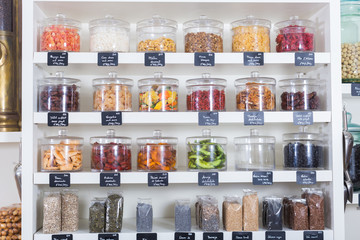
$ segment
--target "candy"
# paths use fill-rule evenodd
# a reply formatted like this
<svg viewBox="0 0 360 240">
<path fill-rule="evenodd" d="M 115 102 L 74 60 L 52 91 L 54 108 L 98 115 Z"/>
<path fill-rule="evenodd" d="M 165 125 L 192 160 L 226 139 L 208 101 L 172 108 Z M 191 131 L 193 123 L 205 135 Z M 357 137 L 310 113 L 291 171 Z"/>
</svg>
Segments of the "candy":
<svg viewBox="0 0 360 240">
<path fill-rule="evenodd" d="M 67 51 L 80 52 L 80 36 L 77 28 L 73 28 L 61 25 L 50 25 L 52 26 L 45 27 L 41 35 L 41 39 L 40 41 L 41 51 Z"/>
<path fill-rule="evenodd" d="M 150 90 L 141 92 L 139 94 L 139 111 L 177 111 L 178 109 L 178 98 L 177 91 L 170 91 L 173 89 L 170 87 L 154 85 L 150 87 Z"/>
</svg>

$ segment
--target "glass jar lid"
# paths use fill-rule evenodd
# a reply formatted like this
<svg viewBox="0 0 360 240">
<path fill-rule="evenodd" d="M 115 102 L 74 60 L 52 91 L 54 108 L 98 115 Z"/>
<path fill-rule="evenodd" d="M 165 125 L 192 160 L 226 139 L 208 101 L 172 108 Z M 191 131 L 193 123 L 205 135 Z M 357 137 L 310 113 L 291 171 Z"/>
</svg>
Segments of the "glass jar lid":
<svg viewBox="0 0 360 240">
<path fill-rule="evenodd" d="M 63 72 L 59 71 L 54 74 L 56 75 L 52 77 L 48 77 L 44 79 L 39 80 L 38 82 L 39 86 L 50 85 L 77 85 L 81 82 L 80 81 L 79 79 L 71 78 L 67 78 L 63 76 L 64 74 Z"/>
<path fill-rule="evenodd" d="M 140 87 L 144 86 L 161 85 L 172 86 L 176 86 L 176 88 L 179 84 L 179 82 L 177 79 L 173 78 L 164 78 L 162 72 L 155 72 L 154 74 L 154 78 L 148 78 L 142 79 L 138 81 L 138 86 Z"/>
<path fill-rule="evenodd" d="M 324 141 L 325 139 L 325 135 L 317 133 L 314 133 L 306 132 L 306 127 L 301 126 L 299 129 L 299 132 L 295 133 L 289 133 L 283 134 L 283 141 Z"/>
<path fill-rule="evenodd" d="M 322 82 L 322 81 L 317 79 L 309 78 L 304 77 L 305 74 L 303 73 L 297 73 L 297 77 L 296 78 L 288 79 L 284 79 L 279 81 L 279 86 L 281 87 L 300 86 L 314 86 L 319 87 Z"/>
<path fill-rule="evenodd" d="M 133 84 L 133 80 L 126 78 L 118 78 L 116 72 L 110 72 L 108 78 L 98 78 L 93 80 L 93 86 L 97 86 L 113 84 L 123 85 L 132 86 Z"/>
<path fill-rule="evenodd" d="M 238 137 L 234 138 L 234 144 L 275 144 L 276 140 L 275 137 L 271 136 L 259 136 L 259 133 L 257 129 L 250 129 L 250 136 L 248 136 Z"/>
<path fill-rule="evenodd" d="M 227 144 L 227 139 L 226 137 L 216 136 L 212 136 L 211 134 L 211 130 L 209 129 L 203 129 L 202 132 L 202 136 L 198 136 L 190 137 L 186 138 L 187 145 L 188 144 L 207 144 L 211 143 L 216 144 Z"/>
<path fill-rule="evenodd" d="M 96 144 L 94 143 L 103 144 L 116 144 L 131 145 L 131 138 L 127 137 L 119 137 L 115 136 L 115 131 L 114 129 L 110 129 L 106 131 L 106 136 L 101 136 L 91 137 L 90 140 L 90 144 Z"/>
<path fill-rule="evenodd" d="M 80 28 L 81 23 L 80 21 L 68 18 L 63 14 L 58 13 L 55 17 L 53 17 L 47 18 L 42 21 L 41 22 L 40 24 L 44 26 L 61 25 L 74 28 Z"/>
<path fill-rule="evenodd" d="M 183 24 L 183 28 L 184 30 L 192 28 L 215 28 L 223 30 L 224 28 L 224 23 L 218 20 L 210 19 L 206 16 L 205 15 L 201 15 L 198 19 L 188 21 Z"/>
<path fill-rule="evenodd" d="M 340 9 L 341 11 L 341 16 L 360 16 L 360 2 L 354 1 L 348 2 L 350 1 L 345 1 L 347 2 L 342 2 L 341 5 Z"/>
<path fill-rule="evenodd" d="M 119 19 L 115 19 L 114 17 L 110 15 L 106 15 L 105 18 L 100 19 L 96 19 L 89 22 L 89 29 L 91 29 L 95 27 L 106 27 L 123 28 L 129 30 L 130 28 L 130 24 L 127 22 Z"/>
<path fill-rule="evenodd" d="M 153 144 L 160 144 L 158 145 L 167 144 L 176 145 L 178 142 L 178 138 L 174 137 L 166 137 L 162 136 L 162 131 L 160 130 L 154 130 L 153 135 L 153 137 L 147 137 L 137 138 L 136 142 L 137 142 L 138 145 Z"/>
<path fill-rule="evenodd" d="M 245 85 L 248 83 L 254 83 L 264 85 L 274 85 L 276 84 L 276 80 L 274 78 L 264 77 L 259 77 L 259 73 L 258 71 L 255 71 L 251 72 L 251 77 L 245 78 L 240 78 L 234 81 L 236 82 L 234 83 L 236 87 L 239 86 Z"/>
<path fill-rule="evenodd" d="M 154 15 L 152 18 L 143 20 L 138 22 L 137 23 L 137 30 L 147 28 L 156 29 L 154 28 L 159 28 L 164 30 L 168 29 L 170 31 L 176 31 L 177 27 L 177 22 L 173 20 L 162 18 L 162 17 L 158 15 Z"/>
<path fill-rule="evenodd" d="M 271 28 L 271 21 L 264 19 L 255 18 L 254 16 L 250 15 L 249 17 L 248 15 L 246 19 L 244 19 L 238 20 L 231 23 L 232 28 L 234 28 L 240 26 L 260 26 L 268 28 Z"/>
<path fill-rule="evenodd" d="M 304 19 L 299 19 L 299 17 L 297 16 L 294 16 L 290 17 L 290 20 L 287 20 L 276 23 L 274 26 L 279 29 L 285 28 L 289 28 L 290 31 L 289 31 L 291 34 L 291 28 L 295 28 L 293 29 L 297 31 L 295 32 L 299 32 L 299 27 L 303 27 L 302 31 L 305 32 L 305 28 L 315 28 L 315 24 L 313 21 Z"/>
<path fill-rule="evenodd" d="M 227 82 L 225 79 L 219 78 L 210 78 L 210 74 L 208 73 L 203 73 L 202 76 L 202 78 L 190 79 L 186 81 L 186 85 L 187 87 L 196 86 L 219 86 L 226 87 Z"/>
<path fill-rule="evenodd" d="M 42 139 L 41 144 L 45 145 L 46 144 L 53 144 L 72 145 L 83 145 L 84 141 L 84 139 L 80 137 L 68 136 L 67 135 L 67 130 L 63 129 L 62 129 L 58 131 L 58 136 L 52 136 L 46 137 Z"/>
</svg>

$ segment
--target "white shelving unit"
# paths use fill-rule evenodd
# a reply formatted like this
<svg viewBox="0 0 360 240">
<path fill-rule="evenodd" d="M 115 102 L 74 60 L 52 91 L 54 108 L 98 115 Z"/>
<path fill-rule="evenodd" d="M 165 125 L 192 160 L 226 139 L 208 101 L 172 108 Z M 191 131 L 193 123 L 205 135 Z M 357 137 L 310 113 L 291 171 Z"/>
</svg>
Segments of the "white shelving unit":
<svg viewBox="0 0 360 240">
<path fill-rule="evenodd" d="M 0 143 L 20 143 L 21 139 L 21 132 L 1 132 L 0 135 Z"/>
</svg>

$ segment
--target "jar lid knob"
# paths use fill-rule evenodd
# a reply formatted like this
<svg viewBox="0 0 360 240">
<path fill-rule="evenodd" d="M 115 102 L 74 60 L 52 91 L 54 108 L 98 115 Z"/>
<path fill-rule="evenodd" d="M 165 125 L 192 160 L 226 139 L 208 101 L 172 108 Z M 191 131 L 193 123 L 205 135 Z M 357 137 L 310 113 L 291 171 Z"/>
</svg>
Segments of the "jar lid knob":
<svg viewBox="0 0 360 240">
<path fill-rule="evenodd" d="M 206 79 L 210 78 L 210 73 L 203 73 L 202 76 L 202 78 Z"/>
<path fill-rule="evenodd" d="M 58 78 L 62 78 L 64 74 L 64 72 L 62 71 L 57 71 L 55 74 L 56 77 Z"/>
<path fill-rule="evenodd" d="M 254 16 L 253 15 L 249 15 L 245 18 L 250 19 L 254 19 Z"/>
<path fill-rule="evenodd" d="M 210 137 L 211 135 L 211 130 L 209 129 L 203 129 L 202 132 L 202 136 L 206 137 Z"/>
<path fill-rule="evenodd" d="M 106 15 L 105 18 L 108 19 L 112 19 L 115 18 L 111 15 Z"/>
<path fill-rule="evenodd" d="M 209 18 L 205 15 L 200 15 L 199 19 L 207 19 Z"/>
<path fill-rule="evenodd" d="M 115 135 L 115 130 L 113 129 L 108 129 L 106 133 L 106 136 L 109 137 L 114 137 Z"/>
<path fill-rule="evenodd" d="M 66 136 L 67 134 L 67 130 L 66 129 L 62 129 L 58 131 L 58 135 L 61 136 Z"/>
<path fill-rule="evenodd" d="M 117 78 L 117 72 L 109 72 L 109 78 Z"/>
<path fill-rule="evenodd" d="M 59 14 L 56 14 L 56 18 L 65 18 L 65 15 L 61 13 L 57 13 Z"/>
<path fill-rule="evenodd" d="M 306 73 L 299 72 L 295 75 L 297 75 L 297 78 L 303 78 L 305 74 Z"/>
<path fill-rule="evenodd" d="M 296 20 L 300 18 L 297 16 L 292 16 L 291 15 L 290 20 Z"/>
<path fill-rule="evenodd" d="M 250 129 L 250 136 L 258 136 L 259 134 L 258 130 L 256 129 Z"/>
<path fill-rule="evenodd" d="M 252 71 L 251 73 L 251 77 L 259 77 L 260 75 L 258 71 Z"/>
<path fill-rule="evenodd" d="M 155 138 L 161 138 L 162 134 L 161 130 L 154 130 L 153 135 Z"/>
<path fill-rule="evenodd" d="M 299 132 L 306 132 L 307 130 L 307 126 L 300 126 L 299 128 Z"/>
<path fill-rule="evenodd" d="M 154 74 L 154 78 L 159 79 L 163 77 L 163 73 L 161 72 L 155 72 Z"/>
</svg>

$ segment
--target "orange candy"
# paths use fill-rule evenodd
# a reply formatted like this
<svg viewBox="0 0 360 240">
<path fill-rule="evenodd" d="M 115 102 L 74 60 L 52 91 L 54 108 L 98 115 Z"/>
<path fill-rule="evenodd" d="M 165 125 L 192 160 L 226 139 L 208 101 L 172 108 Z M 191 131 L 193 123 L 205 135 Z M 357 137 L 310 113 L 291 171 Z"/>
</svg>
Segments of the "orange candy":
<svg viewBox="0 0 360 240">
<path fill-rule="evenodd" d="M 41 38 L 41 51 L 67 51 L 80 52 L 80 36 L 78 32 L 78 29 L 65 26 L 61 25 L 53 25 L 51 26 L 45 27 L 42 33 Z"/>
</svg>

